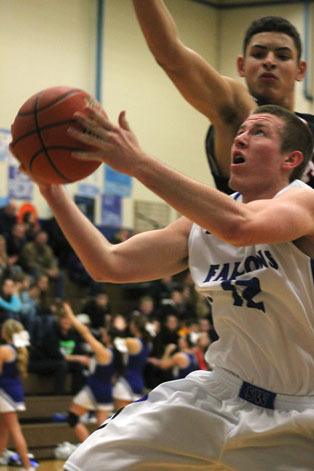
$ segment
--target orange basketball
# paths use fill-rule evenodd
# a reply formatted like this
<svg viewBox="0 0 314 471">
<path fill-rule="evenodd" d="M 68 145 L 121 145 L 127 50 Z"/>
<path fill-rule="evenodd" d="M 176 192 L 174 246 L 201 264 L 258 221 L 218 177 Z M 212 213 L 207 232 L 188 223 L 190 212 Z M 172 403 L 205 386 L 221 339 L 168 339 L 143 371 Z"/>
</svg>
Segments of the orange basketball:
<svg viewBox="0 0 314 471">
<path fill-rule="evenodd" d="M 22 106 L 18 112 L 11 128 L 13 152 L 23 167 L 42 182 L 47 183 L 71 183 L 82 179 L 94 172 L 101 163 L 94 161 L 82 161 L 71 157 L 71 152 L 89 149 L 87 147 L 70 137 L 67 132 L 68 127 L 74 122 L 73 117 L 74 112 L 83 110 L 87 101 L 91 99 L 90 95 L 83 90 L 62 86 L 58 86 L 45 89 L 30 97 Z"/>
</svg>

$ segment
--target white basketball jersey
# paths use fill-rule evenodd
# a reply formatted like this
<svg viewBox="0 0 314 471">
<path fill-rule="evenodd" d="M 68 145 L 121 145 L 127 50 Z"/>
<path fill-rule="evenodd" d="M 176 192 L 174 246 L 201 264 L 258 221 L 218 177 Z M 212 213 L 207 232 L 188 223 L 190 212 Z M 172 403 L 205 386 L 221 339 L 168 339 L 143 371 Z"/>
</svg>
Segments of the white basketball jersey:
<svg viewBox="0 0 314 471">
<path fill-rule="evenodd" d="M 190 269 L 197 290 L 211 302 L 215 328 L 220 338 L 210 346 L 207 352 L 207 359 L 210 364 L 227 369 L 237 375 L 243 380 L 277 393 L 300 395 L 314 395 L 314 261 L 298 249 L 292 242 L 269 245 L 265 244 L 243 247 L 236 247 L 220 240 L 200 227 L 194 224 L 189 239 L 189 253 Z M 297 186 L 312 189 L 298 179 L 281 191 L 286 191 Z"/>
</svg>

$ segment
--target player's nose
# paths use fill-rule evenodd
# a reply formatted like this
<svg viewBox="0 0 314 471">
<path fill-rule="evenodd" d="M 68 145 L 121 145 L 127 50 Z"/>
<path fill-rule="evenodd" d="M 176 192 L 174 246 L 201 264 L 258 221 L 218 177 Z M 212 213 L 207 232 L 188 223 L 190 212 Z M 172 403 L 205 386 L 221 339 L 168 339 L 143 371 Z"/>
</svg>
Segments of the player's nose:
<svg viewBox="0 0 314 471">
<path fill-rule="evenodd" d="M 263 60 L 263 66 L 268 70 L 274 68 L 276 65 L 276 59 L 274 53 L 271 51 L 269 51 L 265 56 Z"/>
<path fill-rule="evenodd" d="M 237 149 L 243 148 L 247 146 L 248 137 L 248 133 L 247 132 L 243 132 L 235 137 L 234 142 L 235 148 L 239 148 Z"/>
</svg>

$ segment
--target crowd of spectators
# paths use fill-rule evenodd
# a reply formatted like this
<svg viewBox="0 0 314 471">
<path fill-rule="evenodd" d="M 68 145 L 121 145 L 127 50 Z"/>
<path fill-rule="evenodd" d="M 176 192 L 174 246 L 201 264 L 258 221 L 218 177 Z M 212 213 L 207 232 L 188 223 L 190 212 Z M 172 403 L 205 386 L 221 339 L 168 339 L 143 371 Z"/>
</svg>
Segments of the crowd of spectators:
<svg viewBox="0 0 314 471">
<path fill-rule="evenodd" d="M 63 315 L 60 306 L 67 295 L 65 291 L 65 276 L 82 290 L 82 299 L 76 300 L 79 307 L 77 313 L 88 324 L 94 336 L 101 338 L 102 329 L 106 329 L 114 339 L 125 339 L 134 335 L 130 326 L 136 316 L 144 323 L 148 338 L 148 355 L 142 370 L 145 390 L 149 390 L 164 381 L 179 377 L 192 369 L 210 369 L 203 356 L 208 345 L 218 339 L 211 320 L 210 305 L 201 299 L 195 291 L 188 271 L 173 278 L 169 276 L 157 281 L 133 287 L 132 297 L 128 286 L 121 287 L 120 293 L 128 299 L 124 312 L 115 312 L 104 284 L 94 283 L 63 237 L 55 222 L 43 223 L 27 214 L 21 219 L 18 215 L 18 206 L 12 201 L 0 210 L 0 324 L 10 318 L 20 320 L 29 333 L 31 342 L 29 349 L 29 372 L 53 378 L 55 394 L 64 394 L 66 390 L 66 379 L 69 373 L 71 377 L 71 394 L 75 394 L 84 384 L 91 353 L 88 346 Z M 130 231 L 119 230 L 111 242 L 116 243 L 131 235 Z"/>
</svg>

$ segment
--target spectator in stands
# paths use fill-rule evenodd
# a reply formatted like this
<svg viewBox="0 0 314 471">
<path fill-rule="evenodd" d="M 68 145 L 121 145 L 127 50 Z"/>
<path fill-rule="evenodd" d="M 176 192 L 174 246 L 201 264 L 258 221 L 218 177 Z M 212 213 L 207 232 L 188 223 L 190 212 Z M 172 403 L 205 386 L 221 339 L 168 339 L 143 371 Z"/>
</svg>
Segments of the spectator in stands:
<svg viewBox="0 0 314 471">
<path fill-rule="evenodd" d="M 10 233 L 11 229 L 11 228 L 17 221 L 17 216 L 18 206 L 15 200 L 10 200 L 4 207 L 0 208 L 0 234 L 5 235 L 3 236 L 7 239 Z"/>
<path fill-rule="evenodd" d="M 89 315 L 91 322 L 91 328 L 93 333 L 97 335 L 98 330 L 105 326 L 107 322 L 108 316 L 110 321 L 111 313 L 111 307 L 109 297 L 104 287 L 102 286 L 98 286 L 98 291 L 86 301 L 83 305 L 81 311 Z"/>
<path fill-rule="evenodd" d="M 174 344 L 168 344 L 165 350 L 164 355 L 160 358 L 151 357 L 147 360 L 155 366 L 159 368 L 168 370 L 170 368 L 172 369 L 174 378 L 179 379 L 183 378 L 190 373 L 195 370 L 199 369 L 199 364 L 194 351 L 195 346 L 191 340 L 189 335 L 184 336 L 180 336 L 178 341 L 178 345 Z"/>
<path fill-rule="evenodd" d="M 152 297 L 148 295 L 146 295 L 141 297 L 140 296 L 137 307 L 134 312 L 135 313 L 142 316 L 147 320 L 156 317 L 155 307 L 154 305 L 154 301 Z"/>
<path fill-rule="evenodd" d="M 7 252 L 7 247 L 6 240 L 3 235 L 0 234 L 0 284 L 2 281 L 8 273 L 9 269 L 9 258 Z"/>
<path fill-rule="evenodd" d="M 41 315 L 36 318 L 33 328 L 31 340 L 29 370 L 31 373 L 35 373 L 41 376 L 49 376 L 53 377 L 54 383 L 54 393 L 58 395 L 63 395 L 66 391 L 66 379 L 67 373 L 71 373 L 71 394 L 75 394 L 82 386 L 83 382 L 82 370 L 88 361 L 87 357 L 82 348 L 82 340 L 73 329 L 70 330 L 71 326 L 61 317 L 47 313 Z"/>
<path fill-rule="evenodd" d="M 160 329 L 159 314 L 155 307 L 154 300 L 152 296 L 148 295 L 144 295 L 139 298 L 138 304 L 136 308 L 132 313 L 132 315 L 135 314 L 142 316 L 146 323 L 146 328 L 152 337 L 156 336 Z"/>
<path fill-rule="evenodd" d="M 20 266 L 16 264 L 14 260 L 9 257 L 7 249 L 7 242 L 4 236 L 0 235 L 0 283 L 7 277 L 12 277 L 14 280 L 22 275 L 22 270 Z"/>
<path fill-rule="evenodd" d="M 12 225 L 10 232 L 7 238 L 7 250 L 10 261 L 10 263 L 21 266 L 21 262 L 20 258 L 22 250 L 24 246 L 27 242 L 26 232 L 26 228 L 25 224 L 19 222 Z"/>
<path fill-rule="evenodd" d="M 211 365 L 208 365 L 205 358 L 205 354 L 211 342 L 209 336 L 207 332 L 200 332 L 197 338 L 194 351 L 198 362 L 199 368 L 199 369 L 206 370 L 212 369 Z"/>
<path fill-rule="evenodd" d="M 30 334 L 32 333 L 33 326 L 36 318 L 38 314 L 39 298 L 40 292 L 38 285 L 32 280 L 30 275 L 24 274 L 21 279 L 20 284 L 19 293 L 22 305 L 20 312 L 20 317 L 21 321 Z"/>
<path fill-rule="evenodd" d="M 21 300 L 18 292 L 17 283 L 11 278 L 5 278 L 2 283 L 0 290 L 0 324 L 2 324 L 5 320 L 13 318 L 19 320 L 20 313 L 22 306 Z"/>
<path fill-rule="evenodd" d="M 192 279 L 190 270 L 187 270 L 184 275 L 182 281 L 183 297 L 189 301 L 187 302 L 193 306 L 193 310 L 198 318 L 208 316 L 211 312 L 211 308 L 209 303 L 207 299 L 200 295 L 196 290 Z"/>
<path fill-rule="evenodd" d="M 218 338 L 218 336 L 215 330 L 211 320 L 209 317 L 204 317 L 199 319 L 200 332 L 206 332 L 208 335 L 211 343 L 217 340 Z"/>
<path fill-rule="evenodd" d="M 154 356 L 161 357 L 164 353 L 165 349 L 168 344 L 177 344 L 179 339 L 179 333 L 178 335 L 179 327 L 179 320 L 174 310 L 173 312 L 169 312 L 166 317 L 164 323 L 162 323 L 160 331 L 155 338 L 153 342 L 153 348 Z"/>
<path fill-rule="evenodd" d="M 58 260 L 61 268 L 65 268 L 67 264 L 68 256 L 72 249 L 70 245 L 64 236 L 61 230 L 54 217 L 49 219 L 42 222 L 43 229 L 47 232 L 49 240 L 49 244 Z"/>
<path fill-rule="evenodd" d="M 145 392 L 145 387 L 144 372 L 148 357 L 151 350 L 151 338 L 145 327 L 146 322 L 144 318 L 137 314 L 133 314 L 129 323 L 129 327 L 131 336 L 125 338 L 116 339 L 115 344 L 119 351 L 127 354 L 127 362 L 123 377 L 120 377 L 114 387 L 113 392 L 115 410 L 123 407 L 141 398 Z"/>
<path fill-rule="evenodd" d="M 69 304 L 64 303 L 63 308 L 65 318 L 89 345 L 95 357 L 89 359 L 90 372 L 86 379 L 86 384 L 73 399 L 69 409 L 68 420 L 69 425 L 73 428 L 75 435 L 81 443 L 88 437 L 89 433 L 85 425 L 79 420 L 82 415 L 91 410 L 95 410 L 98 426 L 106 419 L 113 408 L 113 400 L 112 396 L 113 380 L 116 372 L 115 363 L 115 358 L 110 337 L 106 329 L 102 327 L 102 333 L 100 341 L 95 338 L 88 327 L 79 321 L 79 320 L 74 314 Z"/>
<path fill-rule="evenodd" d="M 29 372 L 44 377 L 49 377 L 53 378 L 53 393 L 56 395 L 61 395 L 65 394 L 66 366 L 66 362 L 59 348 L 58 338 L 55 332 L 56 328 L 52 314 L 42 314 L 36 318 L 33 326 L 31 338 L 29 365 Z"/>
<path fill-rule="evenodd" d="M 182 288 L 178 288 L 173 290 L 170 294 L 170 300 L 172 305 L 176 311 L 178 316 L 181 321 L 191 320 L 196 318 L 196 312 L 195 307 L 190 296 L 190 291 L 187 287 L 184 289 L 189 291 L 184 296 Z"/>
<path fill-rule="evenodd" d="M 178 329 L 179 331 L 179 322 L 175 310 L 171 309 L 166 316 L 161 325 L 160 331 L 153 340 L 151 355 L 156 358 L 160 358 L 164 355 L 167 344 L 173 344 L 177 345 L 179 338 Z M 163 382 L 173 379 L 172 371 L 171 368 L 167 369 L 161 369 L 154 366 L 153 363 L 147 363 L 145 370 L 145 380 L 146 386 L 150 389 L 152 389 Z"/>
<path fill-rule="evenodd" d="M 48 235 L 46 231 L 41 230 L 35 235 L 35 239 L 25 244 L 21 253 L 21 262 L 24 270 L 35 278 L 43 274 L 47 275 L 54 285 L 54 295 L 56 298 L 63 299 L 64 293 L 64 282 L 63 275 L 60 269 L 58 260 L 48 242 Z"/>
<path fill-rule="evenodd" d="M 187 306 L 190 306 L 191 312 L 192 310 L 197 317 L 197 304 L 199 297 L 199 295 L 195 289 L 195 286 L 192 279 L 190 271 L 188 270 L 185 275 L 182 281 L 182 293 L 183 299 Z"/>
<path fill-rule="evenodd" d="M 33 284 L 38 290 L 38 299 L 37 314 L 40 315 L 52 314 L 53 310 L 52 305 L 53 307 L 53 301 L 51 297 L 50 290 L 51 292 L 50 285 L 50 281 L 48 275 L 41 275 L 34 279 Z"/>
<path fill-rule="evenodd" d="M 179 282 L 175 280 L 174 276 L 168 275 L 159 280 L 156 281 L 151 284 L 150 293 L 154 300 L 156 308 L 159 308 L 161 304 L 163 299 L 170 299 L 170 295 L 173 290 L 179 288 Z"/>
<path fill-rule="evenodd" d="M 35 213 L 31 211 L 26 211 L 23 215 L 21 221 L 24 224 L 25 228 L 25 234 L 28 241 L 33 240 L 38 232 L 41 230 L 41 225 L 38 219 L 37 215 L 33 214 Z"/>
<path fill-rule="evenodd" d="M 107 329 L 114 333 L 115 338 L 116 337 L 123 337 L 121 338 L 127 337 L 128 331 L 128 324 L 125 316 L 121 315 L 123 314 L 116 313 L 115 315 L 114 313 L 108 323 L 106 323 L 106 325 Z"/>
<path fill-rule="evenodd" d="M 20 456 L 24 470 L 29 471 L 35 470 L 29 459 L 28 454 L 27 444 L 22 432 L 17 415 L 18 411 L 25 410 L 23 385 L 20 378 L 27 375 L 27 369 L 28 355 L 27 348 L 28 342 L 27 335 L 24 335 L 24 327 L 17 321 L 10 319 L 5 322 L 2 326 L 1 332 L 2 340 L 6 343 L 0 346 L 0 456 L 3 453 L 7 446 L 9 435 L 11 436 L 17 451 Z"/>
<path fill-rule="evenodd" d="M 88 295 L 92 295 L 97 292 L 97 284 L 89 275 L 81 261 L 73 250 L 70 247 L 67 259 L 66 269 L 69 279 L 82 290 Z"/>
<path fill-rule="evenodd" d="M 84 340 L 80 334 L 80 330 L 76 329 L 71 320 L 65 311 L 59 307 L 57 327 L 57 333 L 59 340 L 59 348 L 67 363 L 67 373 L 70 373 L 72 377 L 71 392 L 73 394 L 77 393 L 85 384 L 85 377 L 84 372 L 86 368 L 88 368 L 90 361 L 89 357 L 84 346 Z"/>
</svg>

